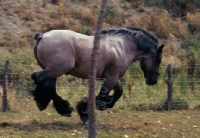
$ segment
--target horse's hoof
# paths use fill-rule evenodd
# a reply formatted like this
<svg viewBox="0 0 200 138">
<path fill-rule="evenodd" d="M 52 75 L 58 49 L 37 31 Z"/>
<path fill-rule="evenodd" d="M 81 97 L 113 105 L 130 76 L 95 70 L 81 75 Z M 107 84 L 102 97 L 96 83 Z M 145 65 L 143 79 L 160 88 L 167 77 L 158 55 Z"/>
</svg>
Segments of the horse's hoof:
<svg viewBox="0 0 200 138">
<path fill-rule="evenodd" d="M 71 113 L 75 110 L 74 109 L 73 107 L 68 107 L 70 108 L 66 111 L 68 112 L 60 115 L 67 117 L 71 117 Z"/>
<path fill-rule="evenodd" d="M 84 125 L 85 124 L 88 122 L 88 115 L 89 114 L 80 116 L 80 118 Z"/>
<path fill-rule="evenodd" d="M 71 113 L 65 113 L 60 115 L 67 117 L 71 117 Z"/>
<path fill-rule="evenodd" d="M 96 109 L 101 110 L 101 111 L 111 107 L 111 104 L 113 100 L 113 97 L 111 96 L 100 96 L 102 97 L 97 97 L 96 100 Z"/>
<path fill-rule="evenodd" d="M 70 117 L 71 117 L 71 114 L 73 110 L 74 112 L 74 108 L 70 106 L 70 103 L 66 100 L 62 99 L 59 95 L 55 95 L 53 98 L 53 104 L 57 112 L 58 113 L 63 116 Z"/>
<path fill-rule="evenodd" d="M 102 101 L 96 101 L 96 109 L 100 110 L 104 110 L 108 107 L 106 107 L 106 103 Z"/>
<path fill-rule="evenodd" d="M 88 121 L 88 110 L 87 103 L 88 105 L 87 101 L 88 103 L 88 98 L 85 98 L 83 99 L 77 103 L 77 104 L 76 108 L 81 120 L 84 124 Z"/>
<path fill-rule="evenodd" d="M 41 104 L 36 102 L 37 106 L 40 111 L 43 111 L 46 107 L 41 106 Z"/>
</svg>

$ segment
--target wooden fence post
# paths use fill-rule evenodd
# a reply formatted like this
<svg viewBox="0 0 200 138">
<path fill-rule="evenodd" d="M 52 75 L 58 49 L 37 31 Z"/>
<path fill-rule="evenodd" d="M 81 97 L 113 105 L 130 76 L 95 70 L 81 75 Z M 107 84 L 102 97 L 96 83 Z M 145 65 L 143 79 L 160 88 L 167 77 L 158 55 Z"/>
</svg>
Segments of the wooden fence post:
<svg viewBox="0 0 200 138">
<path fill-rule="evenodd" d="M 167 82 L 168 90 L 167 105 L 167 110 L 170 111 L 171 111 L 172 107 L 172 93 L 173 89 L 172 85 L 173 87 L 172 76 L 172 67 L 169 63 L 167 66 L 167 71 L 168 77 Z"/>
<path fill-rule="evenodd" d="M 8 103 L 7 94 L 8 80 L 8 76 L 9 64 L 9 60 L 7 60 L 5 64 L 4 77 L 4 78 L 3 82 L 4 80 L 3 85 L 3 94 L 2 99 L 3 97 L 2 102 L 2 107 L 3 105 L 2 111 L 5 112 L 8 110 Z"/>
</svg>

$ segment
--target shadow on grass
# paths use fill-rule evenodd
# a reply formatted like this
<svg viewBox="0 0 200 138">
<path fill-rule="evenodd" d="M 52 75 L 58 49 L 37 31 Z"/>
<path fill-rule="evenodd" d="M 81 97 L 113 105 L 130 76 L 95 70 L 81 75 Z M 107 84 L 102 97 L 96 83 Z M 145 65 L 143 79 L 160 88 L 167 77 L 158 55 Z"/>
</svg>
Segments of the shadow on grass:
<svg viewBox="0 0 200 138">
<path fill-rule="evenodd" d="M 83 124 L 79 123 L 71 123 L 57 122 L 47 123 L 32 121 L 32 122 L 24 124 L 25 123 L 14 123 L 10 122 L 12 123 L 6 122 L 0 123 L 0 129 L 6 129 L 10 128 L 18 130 L 27 131 L 31 131 L 42 130 L 40 129 L 45 130 L 61 130 L 66 131 L 73 130 L 77 128 L 83 127 Z"/>
<path fill-rule="evenodd" d="M 0 129 L 12 129 L 18 131 L 23 131 L 32 132 L 40 130 L 57 131 L 55 130 L 63 131 L 67 131 L 76 130 L 82 128 L 86 129 L 88 128 L 87 126 L 82 124 L 83 123 L 70 123 L 58 122 L 46 123 L 42 122 L 38 122 L 32 121 L 34 122 L 26 123 L 27 124 L 19 123 L 12 123 L 6 122 L 0 123 Z M 124 125 L 122 123 L 120 126 L 108 124 L 98 124 L 97 122 L 97 130 L 106 131 L 112 130 L 121 131 L 134 130 L 136 131 L 140 129 L 139 127 L 130 126 L 127 128 L 122 126 Z"/>
</svg>

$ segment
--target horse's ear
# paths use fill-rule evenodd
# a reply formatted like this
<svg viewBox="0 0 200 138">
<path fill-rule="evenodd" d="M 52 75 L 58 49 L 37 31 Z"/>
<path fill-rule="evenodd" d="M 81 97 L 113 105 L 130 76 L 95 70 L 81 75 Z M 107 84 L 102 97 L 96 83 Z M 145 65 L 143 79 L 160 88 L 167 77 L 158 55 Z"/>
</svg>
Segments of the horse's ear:
<svg viewBox="0 0 200 138">
<path fill-rule="evenodd" d="M 162 50 L 164 46 L 164 44 L 163 44 L 160 46 L 159 47 L 157 51 L 158 53 L 162 53 Z"/>
</svg>

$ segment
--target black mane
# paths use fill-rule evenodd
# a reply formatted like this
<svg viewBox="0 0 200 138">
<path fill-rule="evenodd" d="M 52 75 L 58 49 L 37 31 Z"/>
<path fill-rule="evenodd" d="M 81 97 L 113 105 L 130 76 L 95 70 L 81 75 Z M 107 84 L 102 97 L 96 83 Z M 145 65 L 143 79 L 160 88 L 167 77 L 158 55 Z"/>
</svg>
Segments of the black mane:
<svg viewBox="0 0 200 138">
<path fill-rule="evenodd" d="M 120 34 L 127 35 L 127 34 L 132 36 L 134 42 L 136 42 L 138 50 L 146 53 L 148 52 L 149 53 L 153 52 L 153 53 L 157 50 L 158 42 L 157 38 L 154 37 L 154 36 L 147 32 L 141 29 L 128 26 L 129 27 L 120 27 L 110 28 L 102 30 L 101 29 L 101 34 L 104 35 L 110 35 L 108 36 L 118 35 Z"/>
</svg>

